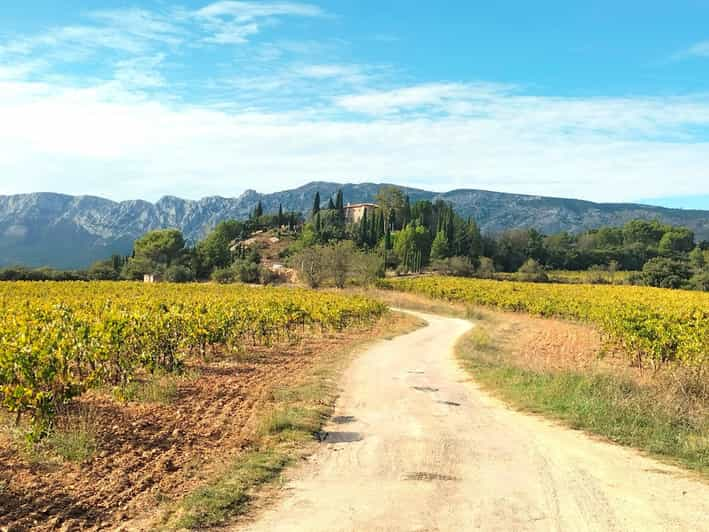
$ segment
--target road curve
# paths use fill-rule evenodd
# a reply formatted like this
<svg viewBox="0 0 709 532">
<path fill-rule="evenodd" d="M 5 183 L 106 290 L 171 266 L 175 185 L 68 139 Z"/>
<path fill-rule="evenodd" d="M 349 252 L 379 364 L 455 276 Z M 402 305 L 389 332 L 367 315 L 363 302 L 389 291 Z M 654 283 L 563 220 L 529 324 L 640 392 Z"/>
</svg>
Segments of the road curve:
<svg viewBox="0 0 709 532">
<path fill-rule="evenodd" d="M 280 500 L 240 530 L 254 531 L 449 531 L 484 530 L 516 531 L 709 530 L 709 485 L 692 479 L 680 470 L 642 456 L 637 452 L 609 444 L 538 418 L 515 412 L 483 393 L 457 365 L 451 352 L 456 340 L 472 326 L 466 321 L 417 313 L 429 326 L 390 341 L 381 341 L 356 359 L 343 378 L 343 390 L 322 447 L 310 460 L 291 475 Z"/>
</svg>

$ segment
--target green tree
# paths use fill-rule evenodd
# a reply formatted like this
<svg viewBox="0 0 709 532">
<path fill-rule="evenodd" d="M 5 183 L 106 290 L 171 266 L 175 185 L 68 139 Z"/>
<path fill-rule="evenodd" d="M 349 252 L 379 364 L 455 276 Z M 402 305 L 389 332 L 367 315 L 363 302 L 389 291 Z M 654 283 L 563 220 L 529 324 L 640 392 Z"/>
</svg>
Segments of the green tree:
<svg viewBox="0 0 709 532">
<path fill-rule="evenodd" d="M 387 217 L 393 212 L 393 218 L 394 228 L 402 228 L 408 220 L 405 220 L 406 216 L 405 212 L 407 204 L 407 198 L 400 188 L 391 185 L 387 185 L 380 188 L 375 197 L 375 201 L 384 212 Z"/>
<path fill-rule="evenodd" d="M 677 254 L 690 252 L 695 247 L 693 232 L 686 228 L 676 227 L 664 233 L 659 242 L 658 249 L 659 253 L 664 256 L 672 256 Z"/>
<path fill-rule="evenodd" d="M 168 266 L 179 257 L 180 257 L 185 248 L 185 242 L 182 233 L 176 229 L 162 229 L 148 232 L 137 240 L 134 246 L 135 256 L 147 259 L 157 264 Z"/>
<path fill-rule="evenodd" d="M 121 278 L 128 280 L 142 280 L 145 274 L 149 274 L 160 273 L 161 268 L 148 258 L 140 256 L 137 256 L 130 259 L 124 266 L 121 272 Z"/>
<path fill-rule="evenodd" d="M 262 202 L 258 201 L 254 209 L 253 213 L 253 217 L 255 220 L 259 220 L 263 215 L 263 209 Z"/>
<path fill-rule="evenodd" d="M 313 217 L 318 213 L 320 212 L 321 205 L 320 194 L 318 190 L 315 195 L 312 208 L 311 211 L 311 216 Z"/>
<path fill-rule="evenodd" d="M 649 221 L 637 219 L 627 222 L 623 227 L 624 244 L 628 244 L 639 243 L 648 246 L 656 246 L 668 228 L 662 224 L 657 220 Z"/>
<path fill-rule="evenodd" d="M 119 272 L 115 269 L 113 261 L 109 259 L 110 260 L 98 261 L 91 265 L 87 273 L 90 280 L 117 280 L 119 277 Z"/>
<path fill-rule="evenodd" d="M 432 243 L 431 250 L 431 260 L 439 260 L 444 259 L 450 256 L 450 247 L 449 243 L 448 238 L 443 230 L 439 230 L 436 235 Z"/>
<path fill-rule="evenodd" d="M 230 266 L 233 259 L 231 249 L 232 243 L 237 240 L 244 238 L 248 232 L 243 223 L 233 220 L 228 220 L 219 223 L 205 238 L 197 244 L 196 253 L 199 259 L 200 267 L 198 274 L 201 278 L 208 278 L 214 269 L 226 268 Z"/>
<path fill-rule="evenodd" d="M 691 275 L 691 270 L 687 264 L 678 260 L 661 257 L 656 257 L 646 262 L 643 268 L 641 275 L 644 283 L 649 286 L 665 288 L 680 288 L 688 281 Z"/>
<path fill-rule="evenodd" d="M 704 268 L 706 264 L 706 260 L 704 251 L 698 246 L 693 249 L 689 255 L 690 263 L 694 269 L 700 270 Z"/>
</svg>

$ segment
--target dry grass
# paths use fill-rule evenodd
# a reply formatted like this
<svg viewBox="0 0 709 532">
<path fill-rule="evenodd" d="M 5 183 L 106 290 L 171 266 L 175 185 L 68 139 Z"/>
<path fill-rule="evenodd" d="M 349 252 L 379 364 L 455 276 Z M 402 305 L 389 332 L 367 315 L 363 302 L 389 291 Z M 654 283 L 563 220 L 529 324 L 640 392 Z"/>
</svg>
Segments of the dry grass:
<svg viewBox="0 0 709 532">
<path fill-rule="evenodd" d="M 518 314 L 487 311 L 487 316 L 458 344 L 458 353 L 464 365 L 484 387 L 519 408 L 551 416 L 574 427 L 604 436 L 618 443 L 638 448 L 709 474 L 709 400 L 706 395 L 706 381 L 699 376 L 683 374 L 681 369 L 667 367 L 656 373 L 631 366 L 621 353 L 602 353 L 599 335 L 591 328 L 579 324 Z"/>
</svg>

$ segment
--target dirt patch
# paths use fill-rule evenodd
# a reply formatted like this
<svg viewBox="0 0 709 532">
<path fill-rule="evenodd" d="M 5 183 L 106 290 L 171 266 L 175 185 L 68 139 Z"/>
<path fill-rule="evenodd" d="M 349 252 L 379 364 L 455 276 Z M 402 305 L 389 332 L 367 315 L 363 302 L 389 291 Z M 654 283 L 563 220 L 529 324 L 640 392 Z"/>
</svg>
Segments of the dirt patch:
<svg viewBox="0 0 709 532">
<path fill-rule="evenodd" d="M 169 404 L 121 403 L 107 393 L 90 393 L 75 401 L 64 416 L 69 417 L 90 412 L 95 450 L 89 458 L 77 463 L 51 457 L 28 454 L 23 448 L 23 442 L 11 436 L 8 430 L 0 431 L 0 529 L 16 530 L 89 529 L 114 529 L 118 525 L 163 503 L 182 498 L 215 474 L 221 467 L 249 446 L 258 428 L 257 423 L 276 388 L 286 387 L 300 379 L 319 363 L 324 355 L 389 331 L 397 317 L 389 316 L 371 328 L 310 338 L 296 344 L 254 349 L 236 355 L 225 353 L 209 364 L 194 359 L 188 362 L 186 371 L 196 377 L 178 380 L 175 396 Z"/>
</svg>

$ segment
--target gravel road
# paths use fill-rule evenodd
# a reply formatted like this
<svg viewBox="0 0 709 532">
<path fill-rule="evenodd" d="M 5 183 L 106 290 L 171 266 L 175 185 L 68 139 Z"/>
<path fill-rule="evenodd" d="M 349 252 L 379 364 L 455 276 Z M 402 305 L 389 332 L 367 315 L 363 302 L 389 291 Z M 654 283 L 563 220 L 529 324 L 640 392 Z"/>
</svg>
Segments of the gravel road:
<svg viewBox="0 0 709 532">
<path fill-rule="evenodd" d="M 709 530 L 709 485 L 692 479 L 690 474 L 648 458 L 635 451 L 613 445 L 536 417 L 515 412 L 482 392 L 458 366 L 451 351 L 457 339 L 472 327 L 468 321 L 418 314 L 430 325 L 394 340 L 379 342 L 355 360 L 344 376 L 335 415 L 326 429 L 329 433 L 318 452 L 290 475 L 280 499 L 241 530 L 259 531 L 450 531 L 485 530 L 514 531 Z"/>
</svg>

